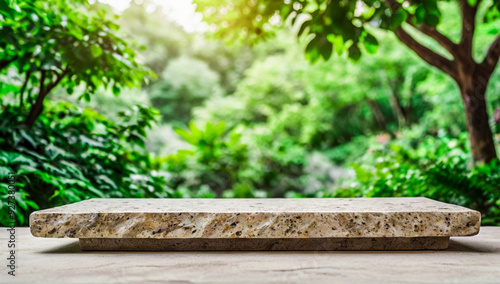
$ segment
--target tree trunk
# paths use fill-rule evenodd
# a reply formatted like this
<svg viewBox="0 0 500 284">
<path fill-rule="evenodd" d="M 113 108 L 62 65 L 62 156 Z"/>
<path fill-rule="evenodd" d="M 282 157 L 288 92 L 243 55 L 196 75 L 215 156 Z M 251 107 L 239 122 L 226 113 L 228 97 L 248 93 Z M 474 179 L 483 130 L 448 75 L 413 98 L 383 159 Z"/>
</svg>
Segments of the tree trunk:
<svg viewBox="0 0 500 284">
<path fill-rule="evenodd" d="M 381 131 L 387 131 L 386 121 L 378 102 L 372 99 L 367 99 L 368 104 Z"/>
<path fill-rule="evenodd" d="M 30 129 L 36 120 L 41 114 L 43 110 L 43 102 L 48 93 L 56 86 L 60 83 L 63 78 L 68 74 L 69 69 L 65 68 L 63 72 L 55 75 L 55 80 L 45 86 L 45 82 L 47 71 L 41 70 L 39 93 L 35 102 L 31 107 L 30 111 L 25 123 Z"/>
<path fill-rule="evenodd" d="M 43 109 L 43 102 L 48 92 L 45 88 L 45 83 L 46 73 L 47 72 L 42 70 L 40 80 L 39 93 L 36 99 L 35 104 L 32 105 L 28 116 L 25 122 L 25 123 L 30 129 L 34 124 L 34 123 L 41 113 Z"/>
<path fill-rule="evenodd" d="M 475 162 L 483 163 L 487 163 L 497 158 L 495 144 L 489 122 L 489 117 L 487 111 L 487 106 L 485 97 L 486 85 L 482 77 L 477 74 L 466 74 L 462 73 L 457 82 L 460 88 L 465 111 L 468 132 L 472 156 Z"/>
<path fill-rule="evenodd" d="M 391 87 L 391 97 L 389 98 L 392 109 L 394 114 L 397 119 L 398 123 L 398 129 L 400 130 L 404 127 L 402 126 L 407 126 L 408 124 L 404 110 L 400 102 L 400 99 L 395 89 Z"/>
<path fill-rule="evenodd" d="M 43 102 L 46 96 L 46 92 L 41 92 L 38 96 L 36 100 L 34 105 L 31 108 L 28 116 L 25 122 L 25 123 L 30 129 L 34 124 L 34 123 L 38 117 L 39 117 L 43 110 Z"/>
<path fill-rule="evenodd" d="M 394 32 L 397 38 L 411 49 L 421 58 L 429 64 L 436 67 L 454 79 L 458 84 L 461 91 L 462 100 L 465 108 L 467 125 L 472 155 L 475 162 L 483 163 L 497 159 L 495 145 L 489 123 L 485 93 L 488 82 L 500 58 L 500 35 L 491 43 L 483 60 L 477 64 L 473 58 L 473 40 L 477 13 L 479 1 L 460 0 L 460 8 L 462 16 L 462 35 L 459 43 L 454 42 L 434 28 L 426 25 L 414 25 L 410 17 L 405 21 L 424 34 L 433 39 L 450 53 L 454 59 L 450 60 L 418 42 L 400 26 Z M 394 11 L 402 8 L 402 4 L 395 0 L 386 0 L 386 4 Z"/>
</svg>

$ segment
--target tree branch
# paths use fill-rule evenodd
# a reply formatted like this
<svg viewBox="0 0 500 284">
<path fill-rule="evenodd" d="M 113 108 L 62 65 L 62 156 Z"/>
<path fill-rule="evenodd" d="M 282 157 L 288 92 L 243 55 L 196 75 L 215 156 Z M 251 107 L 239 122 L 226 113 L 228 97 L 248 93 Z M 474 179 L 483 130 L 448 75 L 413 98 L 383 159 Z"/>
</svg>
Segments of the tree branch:
<svg viewBox="0 0 500 284">
<path fill-rule="evenodd" d="M 27 118 L 25 122 L 26 125 L 31 128 L 39 115 L 39 109 L 40 111 L 43 107 L 43 101 L 47 93 L 45 90 L 44 83 L 46 75 L 46 71 L 45 70 L 41 70 L 39 89 L 38 95 L 35 101 L 35 103 L 31 105 L 30 111 Z"/>
<path fill-rule="evenodd" d="M 461 40 L 459 44 L 460 50 L 462 54 L 471 58 L 472 60 L 472 47 L 473 39 L 475 28 L 475 21 L 477 10 L 477 6 L 470 6 L 467 0 L 460 0 L 460 4 L 462 17 L 462 31 Z"/>
<path fill-rule="evenodd" d="M 21 110 L 23 108 L 24 100 L 24 93 L 28 83 L 31 75 L 31 71 L 27 71 L 25 76 L 25 80 L 20 91 L 20 99 L 19 106 Z"/>
<path fill-rule="evenodd" d="M 446 36 L 441 33 L 434 27 L 429 26 L 425 24 L 419 25 L 414 25 L 412 22 L 413 15 L 412 15 L 406 11 L 408 15 L 406 22 L 419 31 L 425 35 L 433 39 L 444 48 L 449 52 L 450 52 L 453 57 L 457 57 L 458 45 L 452 41 Z M 386 2 L 393 12 L 398 9 L 404 9 L 400 3 L 394 0 L 387 0 Z"/>
<path fill-rule="evenodd" d="M 499 60 L 500 54 L 500 35 L 498 35 L 496 39 L 493 41 L 488 50 L 483 61 L 479 64 L 481 70 L 490 76 L 493 72 Z"/>
<path fill-rule="evenodd" d="M 41 74 L 39 86 L 39 95 L 42 94 L 44 94 L 45 90 L 44 83 L 46 75 L 46 71 L 42 70 L 41 69 Z"/>
<path fill-rule="evenodd" d="M 395 30 L 396 37 L 411 49 L 420 57 L 429 64 L 436 67 L 451 76 L 452 78 L 457 79 L 457 73 L 456 68 L 454 62 L 447 59 L 424 46 L 418 42 L 400 27 Z"/>
<path fill-rule="evenodd" d="M 39 93 L 36 100 L 34 105 L 31 106 L 30 112 L 27 119 L 25 123 L 28 127 L 32 127 L 37 118 L 39 117 L 42 112 L 43 108 L 43 102 L 48 93 L 56 86 L 60 83 L 63 78 L 67 75 L 69 71 L 69 69 L 67 66 L 62 73 L 56 75 L 56 79 L 45 87 L 44 83 L 47 71 L 41 70 L 40 88 Z"/>
<path fill-rule="evenodd" d="M 425 24 L 424 24 L 419 27 L 413 26 L 417 29 L 424 34 L 432 38 L 455 57 L 457 57 L 457 55 L 458 45 L 452 41 L 446 36 L 439 32 L 435 27 L 431 27 Z"/>
<path fill-rule="evenodd" d="M 47 86 L 46 93 L 49 93 L 54 87 L 58 85 L 63 78 L 68 74 L 69 70 L 70 69 L 66 67 L 63 71 L 62 73 L 56 75 L 56 80 L 51 83 Z"/>
<path fill-rule="evenodd" d="M 7 67 L 19 57 L 16 56 L 11 59 L 5 60 L 0 60 L 0 70 L 1 70 Z"/>
</svg>

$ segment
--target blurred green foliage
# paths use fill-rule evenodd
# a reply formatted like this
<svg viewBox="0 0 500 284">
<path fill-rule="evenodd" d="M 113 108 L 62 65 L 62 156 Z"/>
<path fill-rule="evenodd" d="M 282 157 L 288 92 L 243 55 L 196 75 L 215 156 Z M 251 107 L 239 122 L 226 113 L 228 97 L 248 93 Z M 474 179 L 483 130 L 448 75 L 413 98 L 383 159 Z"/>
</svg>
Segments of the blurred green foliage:
<svg viewBox="0 0 500 284">
<path fill-rule="evenodd" d="M 358 195 L 369 197 L 413 196 L 423 196 L 476 209 L 483 213 L 482 225 L 491 225 L 500 223 L 500 164 L 498 160 L 472 168 L 470 164 L 469 151 L 467 144 L 467 133 L 462 133 L 459 138 L 453 139 L 445 135 L 436 137 L 428 136 L 423 139 L 421 131 L 416 134 L 408 133 L 405 138 L 390 143 L 377 145 L 352 165 L 356 172 L 357 187 Z"/>
<path fill-rule="evenodd" d="M 17 213 L 20 224 L 26 224 L 28 215 L 33 209 L 46 208 L 98 197 L 121 198 L 168 197 L 173 196 L 173 192 L 168 187 L 164 178 L 153 170 L 153 160 L 143 150 L 145 131 L 157 117 L 158 113 L 153 109 L 137 106 L 129 111 L 119 114 L 121 119 L 120 123 L 113 123 L 91 109 L 81 109 L 67 103 L 46 103 L 46 110 L 31 129 L 20 124 L 19 108 L 5 105 L 2 109 L 2 119 L 0 123 L 0 178 L 4 180 L 9 172 L 14 174 L 19 192 L 15 197 L 19 207 Z M 1 223 L 7 225 L 7 204 L 2 201 Z M 7 183 L 1 183 L 0 188 L 2 200 L 7 200 Z"/>
<path fill-rule="evenodd" d="M 372 146 L 366 154 L 351 165 L 356 173 L 356 177 L 348 188 L 338 188 L 329 194 L 333 197 L 344 196 L 389 197 L 409 197 L 422 196 L 464 206 L 475 209 L 483 213 L 482 225 L 494 225 L 500 223 L 500 165 L 497 159 L 490 163 L 472 167 L 467 142 L 467 133 L 463 133 L 455 139 L 443 134 L 436 136 L 424 136 L 421 131 L 408 131 L 404 138 L 388 143 L 378 143 Z"/>
<path fill-rule="evenodd" d="M 198 128 L 194 123 L 190 123 L 188 131 L 177 127 L 174 131 L 192 146 L 194 150 L 181 150 L 160 160 L 160 165 L 166 165 L 166 170 L 172 174 L 173 187 L 191 197 L 190 191 L 195 190 L 194 196 L 197 197 L 204 194 L 210 193 L 210 197 L 231 195 L 235 197 L 254 197 L 254 192 L 249 189 L 247 192 L 240 192 L 245 185 L 244 171 L 248 166 L 248 150 L 246 145 L 240 142 L 241 135 L 235 132 L 225 134 L 226 130 L 224 123 L 219 123 L 215 125 L 208 123 L 202 128 Z"/>
<path fill-rule="evenodd" d="M 184 57 L 180 57 L 172 60 L 162 73 L 162 78 L 152 86 L 150 92 L 151 103 L 159 108 L 162 114 L 163 121 L 171 123 L 179 122 L 186 125 L 192 118 L 190 114 L 192 106 L 200 105 L 210 97 L 219 97 L 223 95 L 223 90 L 220 84 L 219 74 L 209 68 L 206 63 L 198 59 Z"/>
<path fill-rule="evenodd" d="M 421 196 L 468 207 L 483 212 L 483 225 L 498 225 L 500 221 L 500 163 L 495 160 L 490 163 L 472 167 L 467 141 L 467 133 L 463 133 L 457 138 L 451 138 L 442 131 L 438 136 L 428 135 L 419 127 L 403 131 L 403 138 L 389 140 L 387 136 L 380 135 L 374 139 L 365 139 L 363 146 L 357 150 L 365 149 L 364 154 L 347 165 L 354 171 L 350 173 L 342 168 L 335 168 L 326 158 L 322 161 L 307 153 L 301 148 L 294 148 L 281 143 L 279 149 L 273 148 L 260 154 L 257 160 L 251 158 L 253 150 L 249 152 L 245 145 L 237 143 L 233 133 L 222 136 L 223 127 L 221 123 L 214 127 L 208 123 L 204 132 L 190 124 L 191 133 L 183 129 L 177 132 L 194 147 L 193 151 L 181 150 L 162 161 L 162 165 L 168 165 L 167 171 L 173 173 L 177 182 L 173 187 L 191 196 L 200 197 L 307 197 L 416 197 Z M 343 145 L 341 151 L 348 147 L 359 147 L 359 139 Z M 340 176 L 334 177 L 335 171 L 340 171 Z"/>
</svg>

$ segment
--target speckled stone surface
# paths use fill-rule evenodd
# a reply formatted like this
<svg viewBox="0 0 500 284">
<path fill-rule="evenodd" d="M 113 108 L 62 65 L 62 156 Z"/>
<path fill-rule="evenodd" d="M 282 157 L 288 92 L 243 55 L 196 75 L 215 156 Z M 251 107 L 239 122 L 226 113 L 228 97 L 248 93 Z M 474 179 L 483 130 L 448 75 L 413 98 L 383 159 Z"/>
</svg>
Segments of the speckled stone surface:
<svg viewBox="0 0 500 284">
<path fill-rule="evenodd" d="M 30 233 L 29 228 L 19 227 L 16 230 L 16 258 L 18 265 L 15 278 L 6 274 L 8 267 L 4 266 L 0 278 L 0 283 L 11 284 L 21 283 L 26 284 L 42 283 L 61 284 L 103 283 L 110 284 L 136 283 L 201 284 L 253 284 L 257 283 L 276 284 L 300 284 L 305 283 L 324 284 L 371 284 L 375 283 L 394 284 L 477 284 L 498 284 L 500 277 L 500 227 L 481 227 L 479 235 L 469 237 L 451 237 L 448 250 L 402 251 L 270 251 L 231 251 L 175 252 L 163 251 L 159 252 L 123 251 L 82 251 L 77 239 L 34 238 Z M 8 258 L 8 249 L 6 245 L 10 239 L 9 228 L 2 227 L 0 231 L 0 243 L 4 248 L 0 250 L 0 258 L 4 259 Z"/>
<path fill-rule="evenodd" d="M 202 238 L 206 239 L 253 238 L 273 239 L 278 238 L 333 238 L 430 237 L 469 236 L 479 233 L 480 213 L 469 209 L 424 198 L 366 198 L 343 199 L 325 198 L 323 199 L 93 199 L 73 204 L 35 212 L 30 215 L 31 234 L 38 237 L 68 238 L 179 238 L 183 239 Z"/>
<path fill-rule="evenodd" d="M 128 238 L 106 238 L 94 239 L 80 238 L 79 243 L 82 251 L 114 251 L 118 250 L 127 251 L 347 251 L 380 251 L 389 250 L 393 251 L 424 250 L 439 250 L 448 248 L 449 237 L 418 237 L 416 238 L 286 238 L 274 239 L 252 238 L 210 239 L 202 238 L 194 239 L 162 239 L 150 238 L 146 239 Z"/>
</svg>

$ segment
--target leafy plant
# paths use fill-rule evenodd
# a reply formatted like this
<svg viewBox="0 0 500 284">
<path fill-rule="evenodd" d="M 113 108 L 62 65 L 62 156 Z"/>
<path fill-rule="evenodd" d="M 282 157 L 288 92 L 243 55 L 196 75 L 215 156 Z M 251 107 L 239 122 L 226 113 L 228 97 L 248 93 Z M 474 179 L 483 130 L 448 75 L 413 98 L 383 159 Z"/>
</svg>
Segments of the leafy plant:
<svg viewBox="0 0 500 284">
<path fill-rule="evenodd" d="M 214 124 L 210 123 L 206 123 L 204 129 L 198 128 L 194 123 L 190 123 L 188 130 L 177 128 L 175 130 L 177 134 L 194 147 L 192 150 L 181 150 L 176 153 L 164 158 L 159 158 L 158 162 L 164 165 L 165 170 L 172 174 L 170 180 L 172 183 L 173 188 L 183 188 L 191 197 L 193 192 L 201 190 L 205 195 L 209 192 L 213 192 L 213 196 L 217 196 L 221 197 L 225 191 L 237 188 L 242 188 L 245 183 L 245 170 L 248 165 L 248 150 L 246 145 L 240 142 L 241 135 L 235 132 L 227 133 L 223 123 Z M 253 191 L 249 190 L 245 193 L 235 194 L 235 197 L 253 197 Z"/>
<path fill-rule="evenodd" d="M 218 74 L 210 69 L 206 63 L 199 60 L 182 57 L 173 60 L 169 63 L 158 81 L 152 85 L 149 92 L 152 104 L 160 110 L 164 121 L 173 124 L 177 123 L 187 124 L 191 118 L 191 108 L 199 106 L 210 97 L 218 97 L 222 95 L 222 89 L 219 82 L 219 78 Z"/>
<path fill-rule="evenodd" d="M 18 97 L 20 110 L 25 104 L 29 105 L 30 111 L 24 123 L 31 127 L 42 112 L 44 100 L 51 91 L 58 86 L 65 87 L 68 94 L 73 94 L 75 86 L 84 85 L 85 89 L 81 97 L 88 101 L 99 86 L 110 87 L 116 95 L 124 87 L 140 86 L 152 74 L 136 62 L 135 53 L 128 45 L 126 41 L 116 35 L 118 26 L 106 16 L 106 10 L 99 5 L 89 6 L 89 2 L 80 0 L 66 1 L 60 0 L 34 1 L 0 0 L 0 72 L 4 72 L 8 69 L 15 70 L 19 76 L 20 85 L 16 82 L 2 82 L 0 89 L 1 94 L 13 93 Z"/>
<path fill-rule="evenodd" d="M 492 225 L 500 223 L 500 163 L 495 160 L 488 164 L 479 165 L 472 167 L 468 154 L 467 133 L 463 133 L 458 139 L 453 139 L 446 136 L 437 137 L 427 136 L 424 140 L 419 137 L 403 139 L 391 143 L 374 145 L 368 153 L 352 165 L 356 173 L 358 196 L 375 197 L 411 197 L 422 196 L 471 208 L 480 211 L 483 215 L 482 225 Z"/>
<path fill-rule="evenodd" d="M 35 209 L 42 209 L 62 205 L 96 197 L 137 197 L 173 197 L 175 192 L 168 187 L 163 175 L 155 169 L 152 158 L 143 151 L 145 131 L 158 116 L 156 110 L 137 106 L 128 112 L 122 113 L 122 122 L 118 124 L 113 123 L 90 109 L 81 109 L 67 103 L 46 103 L 46 110 L 30 129 L 20 124 L 19 107 L 7 105 L 2 110 L 2 117 L 0 127 L 0 178 L 6 181 L 8 172 L 13 172 L 19 192 L 15 195 L 18 206 L 17 216 L 19 225 L 26 225 L 28 215 Z M 7 187 L 2 183 L 0 195 L 2 200 L 2 206 L 6 206 L 8 194 Z M 3 226 L 7 224 L 7 210 L 2 210 L 0 221 Z"/>
</svg>

